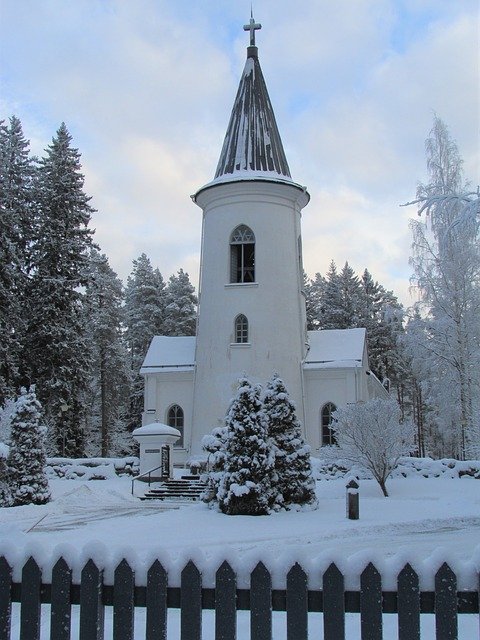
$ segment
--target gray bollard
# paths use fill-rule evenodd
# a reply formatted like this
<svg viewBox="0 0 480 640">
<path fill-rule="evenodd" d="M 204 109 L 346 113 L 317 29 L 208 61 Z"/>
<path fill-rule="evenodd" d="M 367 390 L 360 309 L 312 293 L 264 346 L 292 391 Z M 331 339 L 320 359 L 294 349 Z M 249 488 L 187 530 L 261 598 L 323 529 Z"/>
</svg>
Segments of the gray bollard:
<svg viewBox="0 0 480 640">
<path fill-rule="evenodd" d="M 359 485 L 357 481 L 352 478 L 346 485 L 347 512 L 347 518 L 350 519 L 355 520 L 359 519 Z"/>
</svg>

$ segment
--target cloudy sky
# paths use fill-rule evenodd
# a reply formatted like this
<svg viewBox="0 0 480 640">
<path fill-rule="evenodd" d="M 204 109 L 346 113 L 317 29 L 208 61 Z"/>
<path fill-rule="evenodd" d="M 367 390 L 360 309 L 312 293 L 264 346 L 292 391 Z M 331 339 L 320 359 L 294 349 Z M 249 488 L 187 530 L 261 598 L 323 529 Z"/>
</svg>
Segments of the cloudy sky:
<svg viewBox="0 0 480 640">
<path fill-rule="evenodd" d="M 245 59 L 248 36 L 242 29 L 250 15 L 250 1 L 240 0 L 0 0 L 0 117 L 19 116 L 33 152 L 41 155 L 63 120 L 82 155 L 85 189 L 97 211 L 92 220 L 98 242 L 121 278 L 131 271 L 132 260 L 145 252 L 166 278 L 182 266 L 197 285 L 202 213 L 188 197 L 213 177 Z M 325 273 L 332 258 L 341 267 L 347 259 L 358 273 L 367 267 L 375 277 L 408 304 L 409 219 L 417 212 L 398 206 L 414 197 L 417 184 L 426 178 L 424 144 L 435 112 L 447 123 L 464 159 L 466 176 L 475 186 L 480 183 L 479 154 L 479 10 L 475 0 L 258 0 L 254 2 L 255 19 L 264 26 L 257 34 L 259 56 L 294 180 L 308 187 L 312 199 L 303 216 L 304 265 L 308 274 Z"/>
</svg>

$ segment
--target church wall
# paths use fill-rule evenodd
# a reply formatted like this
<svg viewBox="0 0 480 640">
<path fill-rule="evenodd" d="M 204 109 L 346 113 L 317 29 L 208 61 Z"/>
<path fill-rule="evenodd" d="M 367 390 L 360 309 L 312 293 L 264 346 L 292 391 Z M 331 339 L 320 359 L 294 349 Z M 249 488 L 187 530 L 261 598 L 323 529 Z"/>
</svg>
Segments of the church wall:
<svg viewBox="0 0 480 640">
<path fill-rule="evenodd" d="M 365 399 L 361 390 L 362 386 L 361 382 L 362 374 L 365 378 L 364 370 L 358 366 L 349 368 L 338 368 L 309 369 L 304 372 L 305 386 L 305 410 L 306 418 L 305 423 L 306 439 L 312 450 L 312 455 L 317 456 L 322 443 L 321 436 L 321 411 L 326 403 L 331 402 L 338 408 Z"/>
<path fill-rule="evenodd" d="M 146 375 L 146 388 L 154 392 L 156 410 L 155 414 L 149 413 L 144 413 L 143 424 L 148 424 L 156 420 L 167 425 L 168 409 L 176 403 L 184 410 L 184 446 L 180 448 L 174 445 L 174 464 L 184 464 L 190 456 L 190 448 L 193 402 L 193 370 L 189 371 L 169 371 L 150 374 Z M 145 408 L 148 409 L 150 400 L 146 400 Z"/>
<path fill-rule="evenodd" d="M 244 372 L 254 382 L 265 383 L 276 370 L 284 380 L 303 417 L 301 364 L 305 347 L 305 318 L 304 301 L 300 294 L 302 274 L 298 240 L 300 233 L 300 207 L 307 201 L 303 191 L 292 185 L 253 181 L 245 183 L 238 182 L 219 185 L 201 192 L 197 197 L 198 204 L 205 208 L 204 218 L 199 316 L 196 359 L 197 366 L 194 407 L 194 423 L 195 433 L 193 451 L 201 436 L 222 423 L 230 400 L 236 393 L 237 380 Z M 230 235 L 240 223 L 249 226 L 255 234 L 255 283 L 230 283 Z M 245 314 L 249 322 L 249 344 L 245 345 L 234 345 L 234 319 L 240 313 Z"/>
</svg>

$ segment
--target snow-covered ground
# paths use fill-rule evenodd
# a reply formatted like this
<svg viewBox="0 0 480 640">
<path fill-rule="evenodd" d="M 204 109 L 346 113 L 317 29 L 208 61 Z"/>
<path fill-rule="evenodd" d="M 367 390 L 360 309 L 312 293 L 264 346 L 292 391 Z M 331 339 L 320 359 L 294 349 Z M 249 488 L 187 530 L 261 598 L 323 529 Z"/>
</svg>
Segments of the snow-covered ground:
<svg viewBox="0 0 480 640">
<path fill-rule="evenodd" d="M 393 478 L 388 483 L 390 498 L 384 498 L 377 484 L 371 480 L 362 480 L 360 484 L 360 520 L 351 522 L 345 518 L 345 481 L 339 480 L 317 482 L 319 507 L 316 511 L 284 512 L 266 516 L 224 516 L 199 503 L 179 507 L 175 503 L 142 502 L 131 496 L 131 481 L 127 476 L 100 481 L 50 480 L 54 500 L 43 506 L 28 506 L 0 509 L 0 551 L 18 568 L 30 554 L 42 565 L 47 576 L 53 561 L 62 555 L 74 565 L 74 577 L 88 556 L 106 568 L 106 580 L 112 579 L 112 569 L 123 556 L 135 567 L 139 581 L 155 556 L 168 568 L 172 586 L 178 585 L 180 572 L 188 559 L 193 559 L 202 570 L 205 586 L 212 586 L 214 571 L 227 558 L 240 574 L 239 587 L 248 586 L 248 573 L 260 559 L 271 569 L 275 588 L 283 588 L 285 572 L 297 559 L 309 573 L 312 587 L 320 586 L 320 574 L 333 559 L 346 574 L 348 588 L 357 588 L 359 572 L 372 559 L 385 578 L 384 589 L 394 588 L 395 574 L 409 560 L 420 574 L 422 587 L 432 590 L 434 572 L 446 559 L 460 575 L 459 588 L 473 588 L 480 565 L 480 482 L 473 478 Z M 466 630 L 465 640 L 474 640 L 478 634 L 478 616 L 462 616 Z"/>
</svg>

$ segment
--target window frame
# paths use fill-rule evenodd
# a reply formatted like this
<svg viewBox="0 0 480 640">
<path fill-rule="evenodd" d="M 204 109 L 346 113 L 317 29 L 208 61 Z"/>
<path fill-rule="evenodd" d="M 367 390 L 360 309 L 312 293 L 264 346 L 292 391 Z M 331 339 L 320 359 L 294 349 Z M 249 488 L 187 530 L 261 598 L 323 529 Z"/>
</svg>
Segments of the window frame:
<svg viewBox="0 0 480 640">
<path fill-rule="evenodd" d="M 173 403 L 175 404 L 170 405 L 167 411 L 166 420 L 167 425 L 177 429 L 181 432 L 181 436 L 174 445 L 174 448 L 184 448 L 184 435 L 185 417 L 185 413 L 182 407 L 177 403 Z"/>
<path fill-rule="evenodd" d="M 333 422 L 332 416 L 333 412 L 338 408 L 332 401 L 327 401 L 323 406 L 320 413 L 321 425 L 321 446 L 332 446 L 337 444 L 335 434 L 331 426 Z"/>
<path fill-rule="evenodd" d="M 249 323 L 248 319 L 246 315 L 241 313 L 235 317 L 234 324 L 234 344 L 249 344 Z"/>
<path fill-rule="evenodd" d="M 255 243 L 256 245 L 255 235 L 251 228 L 244 224 L 240 224 L 231 232 L 229 244 L 230 249 L 229 253 L 230 259 L 230 284 L 248 284 L 255 283 Z"/>
</svg>

